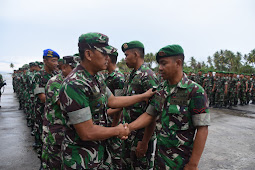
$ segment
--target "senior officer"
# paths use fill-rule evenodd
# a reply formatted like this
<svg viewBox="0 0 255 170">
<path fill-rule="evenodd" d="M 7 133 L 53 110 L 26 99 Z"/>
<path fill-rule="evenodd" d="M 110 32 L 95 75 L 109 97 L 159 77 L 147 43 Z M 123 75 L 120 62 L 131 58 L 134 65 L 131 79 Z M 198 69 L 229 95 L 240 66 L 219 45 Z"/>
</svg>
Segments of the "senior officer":
<svg viewBox="0 0 255 170">
<path fill-rule="evenodd" d="M 109 158 L 109 154 L 106 150 L 105 139 L 116 136 L 122 137 L 127 135 L 127 131 L 122 124 L 114 127 L 107 127 L 107 105 L 112 108 L 116 108 L 125 107 L 141 101 L 148 100 L 154 93 L 150 90 L 143 94 L 129 97 L 114 97 L 110 91 L 106 86 L 105 82 L 98 80 L 96 74 L 100 71 L 106 69 L 108 64 L 108 54 L 112 54 L 108 44 L 109 39 L 107 36 L 100 33 L 88 33 L 80 36 L 78 45 L 81 59 L 81 63 L 68 75 L 62 84 L 60 92 L 60 102 L 61 108 L 66 119 L 67 126 L 65 132 L 65 137 L 62 144 L 64 169 L 112 169 L 110 159 L 105 158 Z"/>
<path fill-rule="evenodd" d="M 160 49 L 156 56 L 157 61 L 159 64 L 159 70 L 165 81 L 157 88 L 157 92 L 153 97 L 151 102 L 145 113 L 142 115 L 135 121 L 128 125 L 130 131 L 142 128 L 154 121 L 158 115 L 158 118 L 156 127 L 157 135 L 157 145 L 155 163 L 155 169 L 197 169 L 198 164 L 205 145 L 208 133 L 208 126 L 210 122 L 210 116 L 207 104 L 207 97 L 205 91 L 201 86 L 187 78 L 186 74 L 183 73 L 184 52 L 181 46 L 177 45 L 169 45 Z"/>
</svg>

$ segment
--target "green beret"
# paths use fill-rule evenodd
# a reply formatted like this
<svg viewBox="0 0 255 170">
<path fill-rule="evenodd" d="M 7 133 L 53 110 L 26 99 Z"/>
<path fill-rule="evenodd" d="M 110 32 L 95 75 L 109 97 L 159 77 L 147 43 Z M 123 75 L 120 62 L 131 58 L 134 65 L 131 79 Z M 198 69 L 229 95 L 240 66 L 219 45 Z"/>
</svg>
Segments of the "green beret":
<svg viewBox="0 0 255 170">
<path fill-rule="evenodd" d="M 140 48 L 144 49 L 144 45 L 139 41 L 131 41 L 127 43 L 124 43 L 122 46 L 122 51 L 125 52 L 127 50 L 135 48 Z"/>
<path fill-rule="evenodd" d="M 182 54 L 184 55 L 184 51 L 182 47 L 179 45 L 175 45 L 176 44 L 172 45 L 169 45 L 162 48 L 157 52 L 156 56 L 156 60 L 158 63 L 160 58 L 175 56 Z"/>
<path fill-rule="evenodd" d="M 58 62 L 62 62 L 63 64 L 63 59 L 59 59 Z"/>
<path fill-rule="evenodd" d="M 79 53 L 76 53 L 72 56 L 80 56 Z"/>
</svg>

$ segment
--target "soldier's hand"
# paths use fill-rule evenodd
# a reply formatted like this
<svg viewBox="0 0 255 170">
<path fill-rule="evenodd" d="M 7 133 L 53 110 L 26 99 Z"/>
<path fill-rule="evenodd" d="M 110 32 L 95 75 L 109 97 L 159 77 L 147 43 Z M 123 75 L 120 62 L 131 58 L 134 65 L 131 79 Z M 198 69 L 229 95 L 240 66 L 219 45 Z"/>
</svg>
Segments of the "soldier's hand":
<svg viewBox="0 0 255 170">
<path fill-rule="evenodd" d="M 193 165 L 189 163 L 187 164 L 186 164 L 183 170 L 198 170 L 198 167 L 195 165 Z"/>
<path fill-rule="evenodd" d="M 156 93 L 156 90 L 153 88 L 150 89 L 144 93 L 143 92 L 144 100 L 144 101 L 148 102 L 151 97 Z"/>
<path fill-rule="evenodd" d="M 119 138 L 123 140 L 126 140 L 127 139 L 129 134 L 130 134 L 130 131 L 126 123 L 124 126 L 123 124 L 120 124 L 116 127 L 118 127 L 119 131 L 118 139 Z"/>
<path fill-rule="evenodd" d="M 146 144 L 141 141 L 139 141 L 137 145 L 135 153 L 138 159 L 139 158 L 144 157 L 146 154 L 148 148 L 148 144 Z"/>
</svg>

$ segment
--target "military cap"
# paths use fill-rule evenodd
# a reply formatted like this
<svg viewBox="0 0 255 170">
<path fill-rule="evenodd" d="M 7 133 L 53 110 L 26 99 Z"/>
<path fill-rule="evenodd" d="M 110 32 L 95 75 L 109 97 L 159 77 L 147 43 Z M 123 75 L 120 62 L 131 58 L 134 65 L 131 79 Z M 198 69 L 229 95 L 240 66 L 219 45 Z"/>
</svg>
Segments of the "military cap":
<svg viewBox="0 0 255 170">
<path fill-rule="evenodd" d="M 29 65 L 29 67 L 35 66 L 36 65 L 35 62 L 30 62 Z"/>
<path fill-rule="evenodd" d="M 131 42 L 124 43 L 122 46 L 122 51 L 125 52 L 127 50 L 136 48 L 140 48 L 144 49 L 144 45 L 139 41 L 129 41 Z"/>
<path fill-rule="evenodd" d="M 59 59 L 60 58 L 58 53 L 51 49 L 45 49 L 43 52 L 43 57 L 57 57 Z"/>
<path fill-rule="evenodd" d="M 108 46 L 109 46 L 108 43 L 109 39 L 108 36 L 105 35 L 100 33 L 89 33 L 85 34 L 82 34 L 79 38 L 78 47 L 80 48 L 78 49 L 93 48 L 100 52 L 104 54 L 108 54 L 109 53 L 109 49 L 105 47 Z"/>
<path fill-rule="evenodd" d="M 63 64 L 67 64 L 73 67 L 76 67 L 77 65 L 77 63 L 74 58 L 76 57 L 73 56 L 64 56 L 63 59 Z"/>
<path fill-rule="evenodd" d="M 175 45 L 168 45 L 162 48 L 157 52 L 156 56 L 156 60 L 158 63 L 160 58 L 169 57 L 180 55 L 182 55 L 180 54 L 184 55 L 184 51 L 182 47 L 179 45 L 173 44 Z"/>
<path fill-rule="evenodd" d="M 106 48 L 110 50 L 108 50 L 108 55 L 111 55 L 117 57 L 118 55 L 117 49 L 115 47 L 111 46 L 107 46 Z"/>
</svg>

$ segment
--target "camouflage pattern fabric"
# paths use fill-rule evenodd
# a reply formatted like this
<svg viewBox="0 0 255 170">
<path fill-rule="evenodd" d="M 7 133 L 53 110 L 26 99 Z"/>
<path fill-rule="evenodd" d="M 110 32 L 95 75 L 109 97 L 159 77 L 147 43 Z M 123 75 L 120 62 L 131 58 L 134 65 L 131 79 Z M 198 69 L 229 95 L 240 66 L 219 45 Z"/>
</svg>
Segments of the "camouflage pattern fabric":
<svg viewBox="0 0 255 170">
<path fill-rule="evenodd" d="M 215 83 L 215 91 L 216 89 L 215 94 L 215 104 L 217 107 L 221 107 L 223 106 L 224 98 L 224 82 L 223 77 L 217 77 L 214 83 Z"/>
<path fill-rule="evenodd" d="M 123 159 L 122 163 L 123 169 L 147 169 L 152 168 L 154 161 L 152 159 L 153 145 L 155 138 L 155 134 L 153 135 L 148 147 L 149 148 L 146 154 L 146 156 L 138 159 L 135 154 L 135 150 L 138 142 L 142 140 L 144 133 L 144 129 L 140 129 L 132 132 L 128 139 L 123 142 L 122 149 L 122 159 Z M 154 86 L 158 86 L 158 81 L 156 76 L 154 72 L 148 67 L 143 64 L 137 71 L 133 70 L 130 75 L 126 79 L 124 90 L 124 96 L 131 96 L 136 94 L 140 94 L 145 92 Z M 123 117 L 125 123 L 130 123 L 138 118 L 142 114 L 146 111 L 147 106 L 146 102 L 140 102 L 128 107 L 123 108 Z"/>
<path fill-rule="evenodd" d="M 41 158 L 42 142 L 42 119 L 44 112 L 45 103 L 42 103 L 39 98 L 38 95 L 38 94 L 43 93 L 45 94 L 45 88 L 48 81 L 48 80 L 56 74 L 56 72 L 54 72 L 51 74 L 47 73 L 44 68 L 43 68 L 35 74 L 34 78 L 35 80 L 35 87 L 34 91 L 35 99 L 35 121 L 35 130 L 36 128 L 35 135 L 35 141 L 38 146 L 38 150 L 37 150 L 39 158 L 40 156 Z"/>
<path fill-rule="evenodd" d="M 100 126 L 107 126 L 107 110 L 108 90 L 110 91 L 106 86 L 104 82 L 97 80 L 96 76 L 93 76 L 80 65 L 78 65 L 66 78 L 62 84 L 60 91 L 60 105 L 64 115 L 66 123 L 65 137 L 62 145 L 62 149 L 63 169 L 110 169 L 110 162 L 105 158 L 109 158 L 109 154 L 106 149 L 105 145 L 105 141 L 82 141 L 76 131 L 73 125 L 73 121 L 76 125 L 78 122 L 73 118 L 77 115 L 81 115 L 83 119 L 78 121 L 83 122 L 92 119 L 93 123 Z"/>
<path fill-rule="evenodd" d="M 230 106 L 234 106 L 235 104 L 236 101 L 237 103 L 236 98 L 237 91 L 236 87 L 237 89 L 237 85 L 238 81 L 237 78 L 232 77 L 232 79 L 231 77 L 229 81 L 228 85 L 229 83 L 228 90 L 228 94 L 229 104 Z"/>
<path fill-rule="evenodd" d="M 245 104 L 246 98 L 245 94 L 246 92 L 245 93 L 246 88 L 246 84 L 247 82 L 246 78 L 240 78 L 239 83 L 240 84 L 239 89 L 239 95 L 240 103 L 241 105 Z"/>
<path fill-rule="evenodd" d="M 207 104 L 207 96 L 202 87 L 196 83 L 188 79 L 184 73 L 182 80 L 176 85 L 169 85 L 167 81 L 163 82 L 157 89 L 156 93 L 153 97 L 151 101 L 149 106 L 146 111 L 149 114 L 153 116 L 159 116 L 156 126 L 157 136 L 157 145 L 155 161 L 155 169 L 183 169 L 188 162 L 192 152 L 193 146 L 193 141 L 197 126 L 208 126 L 210 122 L 210 116 Z"/>
<path fill-rule="evenodd" d="M 105 82 L 107 86 L 115 96 L 121 96 L 123 95 L 124 81 L 125 83 L 124 76 L 117 67 L 111 74 L 107 75 L 107 77 L 105 80 Z M 106 140 L 106 147 L 107 147 L 111 157 L 112 161 L 113 169 L 122 169 L 121 162 L 121 154 L 122 150 L 121 145 L 122 141 L 118 138 L 116 137 L 111 138 Z M 111 116 L 108 116 L 107 119 L 108 127 L 111 127 L 112 123 L 113 120 Z"/>
<path fill-rule="evenodd" d="M 61 149 L 61 145 L 64 138 L 64 136 L 65 118 L 64 118 L 61 110 L 59 105 L 57 103 L 59 100 L 59 93 L 61 85 L 64 79 L 64 77 L 62 74 L 58 74 L 50 79 L 47 84 L 45 90 L 46 99 L 44 116 L 43 119 L 43 138 L 42 136 L 43 141 L 42 160 L 42 164 L 44 169 L 61 169 L 61 155 L 60 157 Z"/>
<path fill-rule="evenodd" d="M 251 89 L 252 81 L 248 79 L 247 81 L 248 85 L 248 89 L 246 93 L 246 104 L 250 104 L 249 103 L 251 99 Z"/>
</svg>

